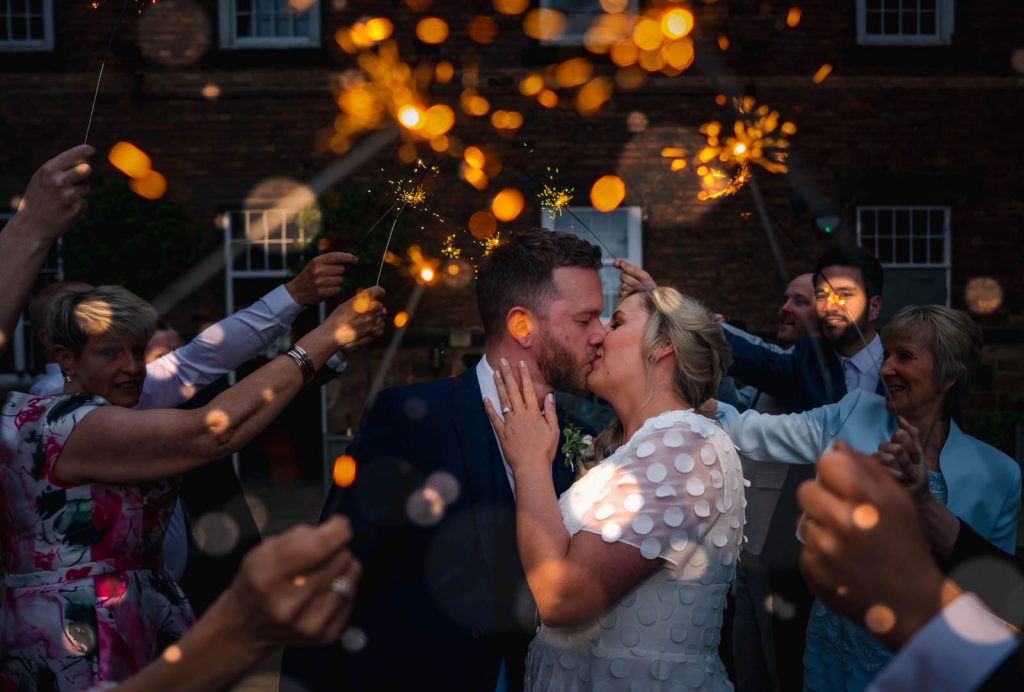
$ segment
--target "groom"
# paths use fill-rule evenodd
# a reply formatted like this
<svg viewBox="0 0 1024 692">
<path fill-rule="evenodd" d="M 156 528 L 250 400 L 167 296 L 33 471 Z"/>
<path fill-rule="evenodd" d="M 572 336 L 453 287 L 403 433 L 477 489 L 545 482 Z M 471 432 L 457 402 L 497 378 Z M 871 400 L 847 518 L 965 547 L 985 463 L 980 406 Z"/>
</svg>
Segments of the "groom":
<svg viewBox="0 0 1024 692">
<path fill-rule="evenodd" d="M 351 620 L 340 645 L 288 649 L 282 668 L 282 691 L 297 681 L 304 689 L 403 690 L 426 688 L 494 692 L 501 673 L 510 691 L 522 689 L 526 647 L 536 628 L 534 606 L 517 553 L 513 479 L 481 402 L 487 396 L 500 411 L 493 375 L 501 360 L 528 363 L 540 402 L 553 389 L 583 394 L 590 363 L 606 332 L 600 321 L 603 305 L 600 249 L 570 234 L 537 229 L 515 233 L 479 266 L 477 297 L 485 334 L 485 354 L 476 367 L 457 377 L 383 391 L 368 411 L 348 452 L 358 463 L 356 481 L 348 488 L 333 487 L 324 510 L 324 517 L 340 512 L 351 520 L 354 536 L 353 550 L 365 566 Z M 559 453 L 551 467 L 556 492 L 562 493 L 574 479 Z"/>
</svg>

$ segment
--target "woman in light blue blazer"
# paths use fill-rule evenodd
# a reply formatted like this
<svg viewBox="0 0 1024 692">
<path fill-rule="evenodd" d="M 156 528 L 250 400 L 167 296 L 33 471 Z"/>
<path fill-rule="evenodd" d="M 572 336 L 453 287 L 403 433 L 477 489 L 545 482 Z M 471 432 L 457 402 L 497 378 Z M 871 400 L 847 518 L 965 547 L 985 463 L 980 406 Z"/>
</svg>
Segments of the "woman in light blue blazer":
<svg viewBox="0 0 1024 692">
<path fill-rule="evenodd" d="M 990 542 L 1010 554 L 1016 549 L 1016 525 L 1021 503 L 1021 473 L 1016 462 L 998 450 L 962 432 L 951 415 L 970 386 L 970 376 L 980 362 L 982 336 L 980 327 L 965 313 L 940 306 L 909 306 L 896 313 L 881 333 L 887 357 L 879 370 L 890 398 L 859 390 L 849 393 L 837 403 L 798 414 L 774 416 L 748 411 L 741 414 L 727 404 L 718 404 L 718 419 L 744 457 L 755 460 L 785 460 L 794 463 L 813 463 L 839 439 L 863 453 L 874 453 L 898 428 L 897 414 L 919 430 L 933 502 L 940 502 Z M 808 625 L 804 683 L 805 690 L 860 690 L 865 688 L 890 658 L 890 652 L 864 629 L 816 602 Z"/>
</svg>

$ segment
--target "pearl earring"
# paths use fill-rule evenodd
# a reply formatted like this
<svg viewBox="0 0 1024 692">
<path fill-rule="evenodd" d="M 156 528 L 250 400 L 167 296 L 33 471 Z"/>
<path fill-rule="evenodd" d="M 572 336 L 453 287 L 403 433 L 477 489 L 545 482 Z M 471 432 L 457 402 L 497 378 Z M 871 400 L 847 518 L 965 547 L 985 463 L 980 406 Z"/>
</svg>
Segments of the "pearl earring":
<svg viewBox="0 0 1024 692">
<path fill-rule="evenodd" d="M 70 383 L 72 379 L 72 375 L 69 373 L 65 373 L 64 376 L 64 382 L 66 383 Z"/>
</svg>

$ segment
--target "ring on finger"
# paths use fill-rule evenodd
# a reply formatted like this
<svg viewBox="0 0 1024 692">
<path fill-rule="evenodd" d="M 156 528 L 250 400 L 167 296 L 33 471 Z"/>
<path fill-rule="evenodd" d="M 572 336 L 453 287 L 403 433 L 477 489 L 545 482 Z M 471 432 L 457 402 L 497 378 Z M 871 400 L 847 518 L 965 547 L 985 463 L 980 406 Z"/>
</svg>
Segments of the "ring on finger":
<svg viewBox="0 0 1024 692">
<path fill-rule="evenodd" d="M 511 408 L 506 406 L 501 409 L 501 413 L 504 415 L 508 415 L 512 412 Z"/>
<path fill-rule="evenodd" d="M 342 596 L 350 596 L 354 593 L 353 583 L 346 577 L 340 576 L 333 579 L 330 584 L 330 589 L 335 593 Z"/>
</svg>

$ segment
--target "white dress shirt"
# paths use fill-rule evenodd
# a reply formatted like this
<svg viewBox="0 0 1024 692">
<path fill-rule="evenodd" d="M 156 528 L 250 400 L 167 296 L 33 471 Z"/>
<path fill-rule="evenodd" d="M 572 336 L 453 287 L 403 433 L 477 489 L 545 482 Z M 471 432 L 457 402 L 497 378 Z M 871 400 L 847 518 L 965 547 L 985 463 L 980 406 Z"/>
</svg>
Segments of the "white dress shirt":
<svg viewBox="0 0 1024 692">
<path fill-rule="evenodd" d="M 908 690 L 960 691 L 977 689 L 1016 648 L 1018 643 L 1006 624 L 992 613 L 975 594 L 967 592 L 956 598 L 914 635 L 873 681 L 867 692 L 901 692 Z"/>
<path fill-rule="evenodd" d="M 486 354 L 480 358 L 476 368 L 477 378 L 483 397 L 490 402 L 500 419 L 504 422 L 504 416 L 501 411 L 501 406 L 495 381 L 495 371 L 488 362 Z M 509 483 L 515 496 L 515 487 L 514 476 L 511 468 L 505 459 L 496 430 L 494 433 L 500 455 L 505 468 Z"/>
<path fill-rule="evenodd" d="M 836 354 L 842 368 L 847 392 L 852 392 L 859 388 L 869 392 L 876 393 L 879 381 L 879 370 L 883 361 L 883 348 L 878 334 L 876 333 L 873 339 L 864 347 L 850 358 Z"/>
</svg>

